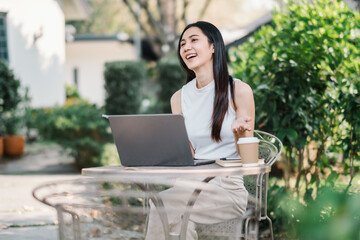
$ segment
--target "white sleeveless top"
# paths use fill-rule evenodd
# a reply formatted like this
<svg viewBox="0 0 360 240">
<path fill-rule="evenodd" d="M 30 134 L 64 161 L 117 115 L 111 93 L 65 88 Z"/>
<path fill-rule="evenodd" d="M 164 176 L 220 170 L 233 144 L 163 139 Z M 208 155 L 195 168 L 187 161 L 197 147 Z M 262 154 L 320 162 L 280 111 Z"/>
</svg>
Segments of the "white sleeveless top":
<svg viewBox="0 0 360 240">
<path fill-rule="evenodd" d="M 228 111 L 224 118 L 220 134 L 222 141 L 218 142 L 214 141 L 211 137 L 211 129 L 213 106 L 215 95 L 215 91 L 214 89 L 215 85 L 214 81 L 211 82 L 203 88 L 199 89 L 196 86 L 196 79 L 194 79 L 182 87 L 181 98 L 181 102 L 182 112 L 185 119 L 185 124 L 189 139 L 195 151 L 195 158 L 202 159 L 214 159 L 226 157 L 239 157 L 236 149 L 234 137 L 231 129 L 231 125 L 236 118 L 236 113 L 232 106 L 230 88 L 229 89 L 229 104 Z M 234 79 L 234 81 L 241 81 L 238 79 Z"/>
</svg>

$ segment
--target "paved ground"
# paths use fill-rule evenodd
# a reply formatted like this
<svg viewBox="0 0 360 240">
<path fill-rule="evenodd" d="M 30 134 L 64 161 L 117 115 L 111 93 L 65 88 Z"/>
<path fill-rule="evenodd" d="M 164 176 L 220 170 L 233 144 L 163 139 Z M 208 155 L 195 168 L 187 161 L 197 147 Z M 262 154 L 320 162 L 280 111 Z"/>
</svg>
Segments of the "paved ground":
<svg viewBox="0 0 360 240">
<path fill-rule="evenodd" d="M 32 195 L 32 191 L 35 187 L 48 182 L 59 181 L 69 179 L 81 178 L 79 171 L 73 167 L 73 158 L 59 146 L 55 144 L 47 144 L 47 145 L 36 143 L 26 145 L 25 153 L 21 158 L 11 159 L 3 157 L 0 160 L 0 240 L 54 240 L 58 239 L 56 210 L 36 200 Z"/>
</svg>

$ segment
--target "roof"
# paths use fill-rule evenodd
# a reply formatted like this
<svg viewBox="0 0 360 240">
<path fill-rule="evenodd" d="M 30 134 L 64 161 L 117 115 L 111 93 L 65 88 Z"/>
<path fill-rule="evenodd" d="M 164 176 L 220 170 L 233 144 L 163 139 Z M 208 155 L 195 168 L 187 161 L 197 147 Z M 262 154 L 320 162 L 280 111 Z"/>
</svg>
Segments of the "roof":
<svg viewBox="0 0 360 240">
<path fill-rule="evenodd" d="M 133 43 L 135 42 L 134 38 L 130 38 L 126 33 L 120 33 L 108 35 L 85 34 L 73 34 L 75 30 L 73 26 L 71 25 L 67 25 L 66 28 L 66 41 L 67 43 L 76 42 L 90 42 L 109 41 L 113 41 L 126 42 Z M 151 61 L 158 60 L 158 58 L 152 48 L 150 43 L 149 43 L 148 39 L 142 37 L 141 42 L 141 54 L 143 59 Z"/>
<path fill-rule="evenodd" d="M 88 19 L 90 16 L 91 12 L 91 8 L 87 0 L 62 0 L 63 9 L 65 17 L 65 20 L 81 20 Z"/>
<path fill-rule="evenodd" d="M 272 22 L 272 14 L 273 13 L 269 12 L 268 13 L 264 15 L 249 25 L 244 28 L 237 30 L 239 31 L 234 31 L 235 34 L 238 33 L 238 35 L 236 39 L 226 44 L 226 49 L 228 52 L 228 49 L 232 47 L 237 46 L 243 43 L 258 30 L 264 25 L 269 24 Z M 225 38 L 224 41 L 226 42 Z"/>
<path fill-rule="evenodd" d="M 114 41 L 127 42 L 131 42 L 128 35 L 125 33 L 116 33 L 118 34 L 105 35 L 87 34 L 77 34 L 71 35 L 72 37 L 71 39 L 67 39 L 68 42 L 77 41 Z"/>
</svg>

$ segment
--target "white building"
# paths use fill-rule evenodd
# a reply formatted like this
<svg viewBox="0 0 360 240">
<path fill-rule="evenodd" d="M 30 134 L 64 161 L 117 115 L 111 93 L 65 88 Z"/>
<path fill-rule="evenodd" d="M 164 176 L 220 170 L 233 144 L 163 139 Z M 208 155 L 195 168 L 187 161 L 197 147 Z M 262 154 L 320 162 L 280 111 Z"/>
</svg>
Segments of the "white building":
<svg viewBox="0 0 360 240">
<path fill-rule="evenodd" d="M 20 79 L 22 86 L 28 87 L 30 96 L 32 100 L 31 105 L 34 107 L 39 107 L 61 105 L 65 103 L 65 64 L 66 60 L 65 37 L 65 20 L 70 20 L 83 19 L 88 17 L 90 12 L 86 1 L 82 0 L 0 0 L 0 59 L 7 61 L 17 77 Z"/>
<path fill-rule="evenodd" d="M 71 85 L 76 85 L 81 97 L 87 99 L 90 103 L 95 103 L 101 107 L 104 103 L 105 97 L 104 82 L 105 84 L 104 78 L 105 62 L 124 60 L 134 60 L 138 59 L 137 55 L 137 51 L 134 45 L 130 42 L 125 34 L 119 34 L 115 35 L 100 36 L 92 35 L 75 35 L 66 43 L 66 55 L 65 74 L 66 84 Z"/>
</svg>

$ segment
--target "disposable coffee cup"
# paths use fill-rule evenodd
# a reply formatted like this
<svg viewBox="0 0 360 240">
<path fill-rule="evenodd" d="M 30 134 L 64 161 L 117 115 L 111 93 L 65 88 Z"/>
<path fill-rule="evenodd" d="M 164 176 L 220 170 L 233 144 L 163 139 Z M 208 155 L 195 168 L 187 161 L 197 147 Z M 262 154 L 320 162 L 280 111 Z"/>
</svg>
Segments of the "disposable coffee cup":
<svg viewBox="0 0 360 240">
<path fill-rule="evenodd" d="M 237 144 L 238 144 L 240 156 L 242 160 L 242 164 L 244 167 L 257 166 L 258 164 L 258 151 L 259 139 L 255 137 L 242 137 L 244 138 L 239 138 Z"/>
</svg>

